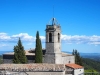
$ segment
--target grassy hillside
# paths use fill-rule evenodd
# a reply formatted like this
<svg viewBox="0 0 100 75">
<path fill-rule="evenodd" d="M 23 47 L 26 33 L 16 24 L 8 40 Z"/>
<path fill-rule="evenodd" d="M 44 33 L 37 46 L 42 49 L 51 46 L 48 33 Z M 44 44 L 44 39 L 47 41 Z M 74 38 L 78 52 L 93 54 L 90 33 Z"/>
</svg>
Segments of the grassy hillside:
<svg viewBox="0 0 100 75">
<path fill-rule="evenodd" d="M 82 60 L 85 71 L 96 71 L 100 72 L 100 61 L 97 61 L 92 59 L 86 58 L 82 58 Z"/>
</svg>

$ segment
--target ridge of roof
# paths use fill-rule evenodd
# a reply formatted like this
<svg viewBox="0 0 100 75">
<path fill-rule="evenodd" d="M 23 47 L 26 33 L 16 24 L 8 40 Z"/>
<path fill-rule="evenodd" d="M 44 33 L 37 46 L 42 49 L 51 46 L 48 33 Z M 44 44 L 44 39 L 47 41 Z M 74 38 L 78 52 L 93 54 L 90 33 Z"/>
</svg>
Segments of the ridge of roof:
<svg viewBox="0 0 100 75">
<path fill-rule="evenodd" d="M 64 66 L 70 67 L 75 69 L 80 68 L 84 68 L 84 67 L 77 64 L 67 64 Z"/>
</svg>

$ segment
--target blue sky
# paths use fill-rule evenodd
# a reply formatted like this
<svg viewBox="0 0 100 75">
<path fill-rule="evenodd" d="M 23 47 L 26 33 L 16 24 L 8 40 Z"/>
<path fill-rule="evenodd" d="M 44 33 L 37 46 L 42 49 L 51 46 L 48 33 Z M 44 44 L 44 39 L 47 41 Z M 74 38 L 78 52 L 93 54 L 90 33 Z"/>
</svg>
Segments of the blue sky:
<svg viewBox="0 0 100 75">
<path fill-rule="evenodd" d="M 45 31 L 46 25 L 53 17 L 53 5 L 54 7 L 54 16 L 60 24 L 62 29 L 62 38 L 61 36 L 62 42 L 62 51 L 65 51 L 72 52 L 73 49 L 77 49 L 79 52 L 92 53 L 100 53 L 100 13 L 100 0 L 0 0 L 0 51 L 11 50 L 13 50 L 13 46 L 17 44 L 18 38 L 19 37 L 21 37 L 23 45 L 26 50 L 35 47 L 35 39 L 36 31 L 38 30 L 40 33 L 41 41 L 42 39 L 43 48 L 45 48 Z"/>
</svg>

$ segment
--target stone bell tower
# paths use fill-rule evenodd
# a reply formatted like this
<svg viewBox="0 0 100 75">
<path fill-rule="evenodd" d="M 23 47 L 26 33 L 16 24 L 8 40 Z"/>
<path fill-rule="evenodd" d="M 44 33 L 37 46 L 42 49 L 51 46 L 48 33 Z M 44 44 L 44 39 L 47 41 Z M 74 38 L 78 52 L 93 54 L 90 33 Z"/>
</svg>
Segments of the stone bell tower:
<svg viewBox="0 0 100 75">
<path fill-rule="evenodd" d="M 62 60 L 61 57 L 63 57 L 61 56 L 61 26 L 58 24 L 57 20 L 54 18 L 49 22 L 49 24 L 46 25 L 46 30 L 45 30 L 46 31 L 46 53 L 44 57 L 44 63 L 62 64 Z M 51 24 L 50 24 L 51 23 Z"/>
</svg>

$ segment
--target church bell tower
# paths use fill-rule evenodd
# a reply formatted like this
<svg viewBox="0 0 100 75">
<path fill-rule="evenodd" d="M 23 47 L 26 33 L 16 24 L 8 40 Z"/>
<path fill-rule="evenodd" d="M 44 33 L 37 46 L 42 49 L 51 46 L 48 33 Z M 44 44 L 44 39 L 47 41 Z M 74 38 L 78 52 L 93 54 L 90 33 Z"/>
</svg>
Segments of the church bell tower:
<svg viewBox="0 0 100 75">
<path fill-rule="evenodd" d="M 46 53 L 44 57 L 44 63 L 49 63 L 58 64 L 62 64 L 61 56 L 62 58 L 61 53 L 61 26 L 60 26 L 55 18 L 51 18 L 53 19 L 49 22 L 50 23 L 46 25 L 46 31 L 45 29 L 46 33 Z"/>
</svg>

